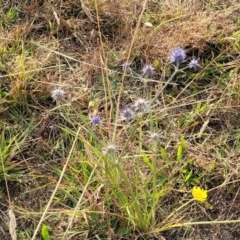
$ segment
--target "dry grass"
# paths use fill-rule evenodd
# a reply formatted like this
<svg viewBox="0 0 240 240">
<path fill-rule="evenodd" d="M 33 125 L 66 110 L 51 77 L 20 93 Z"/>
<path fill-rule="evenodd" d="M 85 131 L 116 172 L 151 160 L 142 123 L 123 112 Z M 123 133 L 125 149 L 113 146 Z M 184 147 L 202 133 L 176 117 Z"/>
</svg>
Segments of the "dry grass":
<svg viewBox="0 0 240 240">
<path fill-rule="evenodd" d="M 226 239 L 239 239 L 239 184 L 240 180 L 239 137 L 240 84 L 239 80 L 240 26 L 239 12 L 240 4 L 237 0 L 146 1 L 146 8 L 141 1 L 94 1 L 45 1 L 30 0 L 26 1 L 0 1 L 0 103 L 1 157 L 0 180 L 1 212 L 0 239 L 10 239 L 15 233 L 9 224 L 8 211 L 16 218 L 16 229 L 17 239 L 48 239 L 48 233 L 54 239 Z M 201 66 L 196 72 L 190 70 L 177 74 L 155 101 L 150 112 L 126 124 L 118 120 L 120 112 L 124 107 L 132 105 L 137 98 L 153 99 L 174 72 L 169 60 L 170 51 L 179 46 L 186 50 L 187 60 L 196 55 Z M 208 206 L 192 201 L 191 188 L 197 185 L 208 190 Z M 154 64 L 156 73 L 152 79 L 143 79 L 140 71 L 146 62 Z M 53 102 L 51 92 L 56 86 L 66 91 L 66 102 Z M 138 204 L 142 212 L 156 209 L 146 228 L 139 219 Z M 116 145 L 116 151 L 106 156 L 101 151 L 109 142 Z M 95 113 L 101 117 L 101 126 L 93 127 L 88 121 Z M 122 71 L 121 64 L 129 58 L 134 74 Z M 150 137 L 153 131 L 162 134 L 156 146 Z M 154 198 L 158 193 L 159 198 L 154 209 Z M 137 201 L 133 201 L 135 193 Z"/>
</svg>

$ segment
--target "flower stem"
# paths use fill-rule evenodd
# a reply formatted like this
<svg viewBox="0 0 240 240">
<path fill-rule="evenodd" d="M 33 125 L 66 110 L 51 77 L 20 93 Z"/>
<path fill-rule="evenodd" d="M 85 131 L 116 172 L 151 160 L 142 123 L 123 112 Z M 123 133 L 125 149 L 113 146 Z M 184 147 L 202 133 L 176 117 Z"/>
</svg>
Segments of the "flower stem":
<svg viewBox="0 0 240 240">
<path fill-rule="evenodd" d="M 160 95 L 172 80 L 177 73 L 181 71 L 176 67 L 175 66 L 175 70 L 173 74 L 172 75 L 165 84 L 155 96 L 152 100 L 150 104 L 151 106 L 152 104 Z"/>
</svg>

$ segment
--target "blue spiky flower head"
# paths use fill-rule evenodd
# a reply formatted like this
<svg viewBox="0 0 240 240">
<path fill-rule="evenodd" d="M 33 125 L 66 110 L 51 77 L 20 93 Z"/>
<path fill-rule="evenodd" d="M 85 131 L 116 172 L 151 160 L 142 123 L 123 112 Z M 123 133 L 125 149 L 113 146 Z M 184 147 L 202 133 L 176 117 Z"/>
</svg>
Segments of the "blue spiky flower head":
<svg viewBox="0 0 240 240">
<path fill-rule="evenodd" d="M 91 117 L 90 122 L 93 126 L 96 126 L 100 124 L 101 120 L 99 115 L 95 115 Z"/>
<path fill-rule="evenodd" d="M 65 101 L 66 93 L 63 89 L 59 88 L 54 88 L 51 92 L 51 96 L 53 100 L 53 101 L 58 102 Z"/>
<path fill-rule="evenodd" d="M 129 122 L 134 116 L 134 112 L 131 108 L 127 107 L 125 108 L 121 111 L 120 118 L 120 120 L 123 121 Z"/>
<path fill-rule="evenodd" d="M 155 71 L 154 67 L 150 64 L 145 64 L 142 69 L 141 71 L 143 76 L 146 77 L 153 77 L 151 76 L 155 75 Z"/>
<path fill-rule="evenodd" d="M 172 63 L 176 63 L 177 67 L 180 63 L 180 62 L 184 61 L 186 57 L 186 53 L 185 50 L 179 47 L 178 47 L 172 51 L 170 55 L 170 62 Z"/>
<path fill-rule="evenodd" d="M 194 69 L 195 72 L 196 70 L 197 69 L 195 68 L 200 67 L 200 65 L 197 59 L 196 58 L 192 58 L 192 59 L 188 65 L 188 66 L 190 69 Z"/>
<path fill-rule="evenodd" d="M 126 70 L 126 71 L 130 69 L 130 66 L 131 64 L 127 62 L 124 62 L 121 66 L 123 71 Z"/>
<path fill-rule="evenodd" d="M 112 143 L 108 143 L 105 147 L 102 148 L 102 152 L 104 155 L 108 155 L 115 154 L 116 153 L 118 149 L 116 145 Z"/>
<path fill-rule="evenodd" d="M 137 99 L 136 99 L 133 105 L 133 108 L 135 112 L 148 112 L 150 109 L 150 104 L 149 100 L 143 99 L 144 98 L 139 98 Z"/>
</svg>

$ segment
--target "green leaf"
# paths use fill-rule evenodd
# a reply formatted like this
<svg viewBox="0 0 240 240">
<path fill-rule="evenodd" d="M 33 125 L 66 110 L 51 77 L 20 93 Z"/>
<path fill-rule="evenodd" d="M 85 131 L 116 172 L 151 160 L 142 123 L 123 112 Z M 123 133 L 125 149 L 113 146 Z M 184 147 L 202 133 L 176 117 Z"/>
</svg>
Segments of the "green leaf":
<svg viewBox="0 0 240 240">
<path fill-rule="evenodd" d="M 185 177 L 185 182 L 189 181 L 189 180 L 192 176 L 192 171 L 190 171 Z"/>
<path fill-rule="evenodd" d="M 150 162 L 148 157 L 144 154 L 143 154 L 142 158 L 143 156 L 143 160 L 146 164 L 151 170 L 152 171 L 154 171 L 154 168 L 151 162 Z"/>
<path fill-rule="evenodd" d="M 179 145 L 179 146 L 177 150 L 177 161 L 180 161 L 181 157 L 182 159 L 183 154 L 183 150 L 184 150 L 182 145 Z"/>
<path fill-rule="evenodd" d="M 128 227 L 122 227 L 124 228 L 120 228 L 116 233 L 117 236 L 122 236 L 131 232 L 132 229 Z"/>
<path fill-rule="evenodd" d="M 177 153 L 177 161 L 180 161 L 183 155 L 185 148 L 185 141 L 183 137 L 181 137 L 180 140 L 180 145 L 178 146 Z"/>
<path fill-rule="evenodd" d="M 170 159 L 169 159 L 167 154 L 165 150 L 166 149 L 164 149 L 161 147 L 160 146 L 160 151 L 162 156 L 164 160 L 168 163 L 170 162 Z"/>
<path fill-rule="evenodd" d="M 232 38 L 233 37 L 237 39 L 240 37 L 240 30 L 237 31 L 232 34 Z"/>
<path fill-rule="evenodd" d="M 47 226 L 43 224 L 41 231 L 42 236 L 44 240 L 50 240 L 50 238 L 48 228 Z"/>
</svg>

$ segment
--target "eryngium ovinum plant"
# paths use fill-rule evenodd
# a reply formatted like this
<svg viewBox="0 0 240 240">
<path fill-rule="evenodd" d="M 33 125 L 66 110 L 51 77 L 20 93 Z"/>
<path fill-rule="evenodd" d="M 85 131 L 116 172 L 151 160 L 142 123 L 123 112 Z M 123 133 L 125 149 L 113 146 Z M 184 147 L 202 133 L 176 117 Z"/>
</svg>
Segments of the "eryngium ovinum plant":
<svg viewBox="0 0 240 240">
<path fill-rule="evenodd" d="M 157 221 L 156 216 L 156 212 L 160 198 L 164 195 L 166 180 L 159 184 L 157 177 L 157 154 L 153 154 L 153 158 L 151 160 L 138 146 L 138 153 L 142 158 L 144 163 L 149 167 L 150 171 L 149 175 L 144 177 L 141 171 L 140 162 L 136 161 L 135 169 L 132 169 L 131 174 L 125 170 L 125 165 L 122 160 L 126 160 L 126 149 L 129 143 L 133 141 L 137 133 L 139 140 L 139 145 L 142 146 L 143 134 L 141 127 L 142 119 L 142 114 L 152 114 L 151 108 L 153 108 L 153 103 L 178 73 L 182 72 L 188 68 L 196 71 L 200 65 L 197 59 L 194 57 L 188 62 L 186 62 L 186 53 L 184 49 L 178 47 L 170 53 L 170 62 L 174 67 L 174 71 L 163 87 L 156 94 L 151 101 L 139 97 L 131 106 L 124 107 L 120 114 L 118 122 L 122 122 L 127 125 L 129 133 L 128 138 L 121 148 L 113 143 L 107 144 L 102 150 L 105 160 L 105 171 L 109 185 L 112 189 L 113 197 L 121 210 L 131 226 L 140 231 L 144 231 L 148 230 L 155 225 Z M 162 137 L 160 132 L 155 130 L 149 134 L 149 141 L 153 153 L 157 153 L 159 148 L 159 142 L 161 141 Z M 155 68 L 150 64 L 146 64 L 140 72 L 142 77 L 151 77 L 155 75 Z M 122 63 L 122 70 L 127 71 L 131 73 L 135 73 L 128 62 Z M 131 161 L 131 157 L 129 157 L 129 161 Z M 181 64 L 184 67 L 180 68 Z M 179 210 L 183 208 L 180 206 Z M 136 73 L 135 76 L 140 74 Z M 132 126 L 131 124 L 136 124 Z"/>
</svg>

